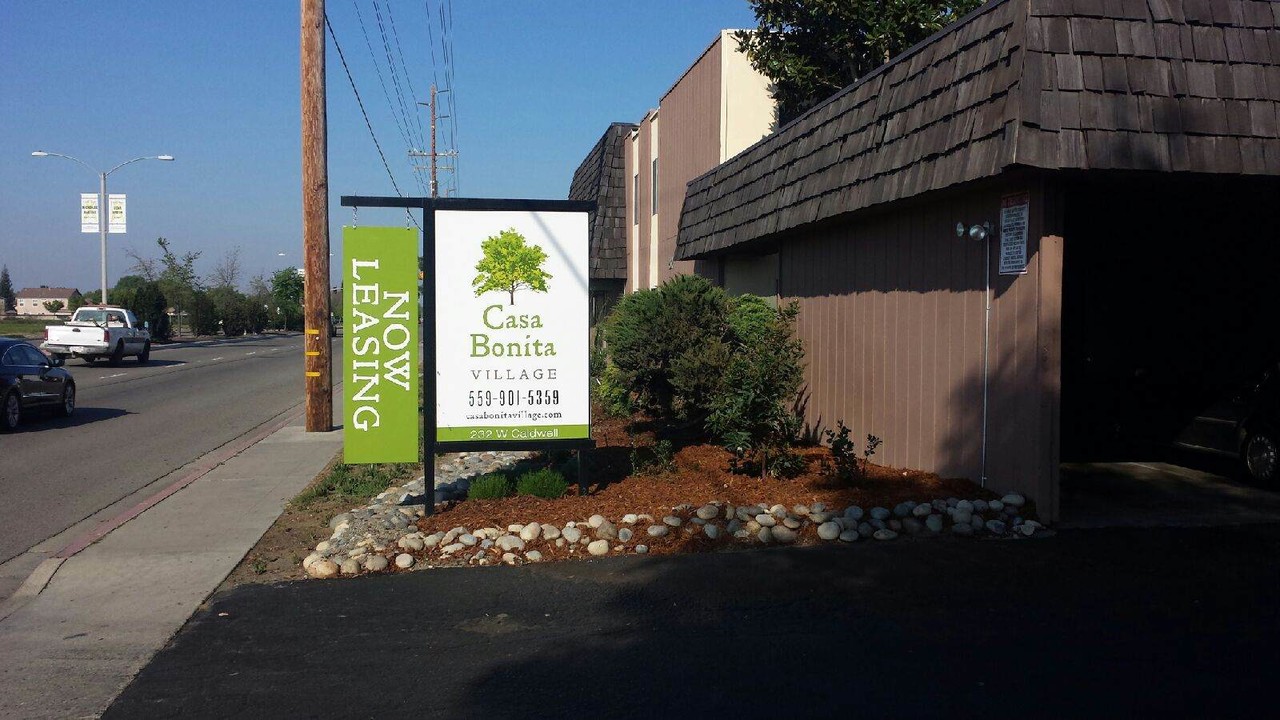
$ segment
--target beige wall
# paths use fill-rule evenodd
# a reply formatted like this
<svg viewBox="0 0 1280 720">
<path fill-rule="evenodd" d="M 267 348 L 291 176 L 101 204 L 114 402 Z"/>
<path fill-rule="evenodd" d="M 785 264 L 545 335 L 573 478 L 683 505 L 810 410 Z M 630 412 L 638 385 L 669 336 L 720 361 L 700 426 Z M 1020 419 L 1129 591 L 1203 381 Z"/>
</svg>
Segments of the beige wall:
<svg viewBox="0 0 1280 720">
<path fill-rule="evenodd" d="M 632 293 L 640 288 L 641 269 L 637 261 L 639 257 L 640 229 L 637 204 L 635 202 L 639 180 L 637 176 L 639 161 L 638 129 L 629 134 L 624 142 L 624 157 L 626 182 L 625 187 L 625 195 L 627 238 L 628 278 L 626 290 Z"/>
<path fill-rule="evenodd" d="M 775 115 L 774 104 L 768 90 L 769 80 L 752 68 L 746 56 L 738 51 L 739 43 L 734 39 L 732 30 L 723 30 L 719 43 L 721 71 L 720 154 L 719 162 L 723 162 L 760 140 L 775 129 Z"/>
<path fill-rule="evenodd" d="M 68 312 L 68 307 L 70 303 L 70 297 L 64 297 L 60 298 L 54 297 L 46 297 L 42 298 L 20 298 L 16 300 L 16 314 L 21 315 L 32 315 L 47 316 L 51 314 L 44 307 L 43 303 L 54 300 L 58 300 L 62 302 L 64 307 L 61 312 Z"/>
<path fill-rule="evenodd" d="M 780 250 L 781 299 L 800 302 L 797 331 L 806 348 L 807 424 L 820 431 L 842 419 L 859 439 L 871 432 L 884 440 L 875 461 L 892 466 L 913 468 L 980 481 L 983 472 L 984 243 L 956 238 L 955 223 L 998 222 L 1001 195 L 1015 190 L 1032 191 L 1027 274 L 998 276 L 999 232 L 991 236 L 992 290 L 989 344 L 986 485 L 998 492 L 1020 491 L 1036 502 L 1042 518 L 1057 517 L 1058 419 L 1062 238 L 1046 235 L 1044 190 L 1026 183 L 998 185 L 906 206 L 784 240 Z"/>
</svg>

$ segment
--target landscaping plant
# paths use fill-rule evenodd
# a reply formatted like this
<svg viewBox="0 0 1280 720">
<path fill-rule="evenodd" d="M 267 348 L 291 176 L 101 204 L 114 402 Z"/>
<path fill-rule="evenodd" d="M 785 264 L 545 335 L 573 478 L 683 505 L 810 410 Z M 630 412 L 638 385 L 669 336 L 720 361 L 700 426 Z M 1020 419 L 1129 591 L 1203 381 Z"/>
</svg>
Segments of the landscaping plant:
<svg viewBox="0 0 1280 720">
<path fill-rule="evenodd" d="M 836 430 L 826 429 L 824 435 L 828 442 L 835 475 L 841 481 L 852 482 L 862 479 L 865 475 L 866 464 L 882 442 L 880 438 L 871 434 L 867 435 L 862 459 L 857 458 L 857 445 L 850 439 L 851 429 L 843 423 L 843 420 L 838 420 Z"/>
<path fill-rule="evenodd" d="M 467 499 L 495 499 L 507 497 L 512 494 L 512 489 L 510 479 L 502 473 L 490 473 L 477 478 L 471 482 L 468 491 Z"/>
<path fill-rule="evenodd" d="M 556 499 L 561 497 L 567 492 L 568 483 L 563 474 L 550 468 L 528 471 L 518 478 L 516 488 L 517 494 L 538 497 L 548 499 Z"/>
</svg>

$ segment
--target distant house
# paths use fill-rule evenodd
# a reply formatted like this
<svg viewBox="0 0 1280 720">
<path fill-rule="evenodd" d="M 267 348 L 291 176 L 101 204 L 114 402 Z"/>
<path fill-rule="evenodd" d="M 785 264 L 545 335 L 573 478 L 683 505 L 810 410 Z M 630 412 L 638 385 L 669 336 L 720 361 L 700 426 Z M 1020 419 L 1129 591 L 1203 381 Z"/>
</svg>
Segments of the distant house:
<svg viewBox="0 0 1280 720">
<path fill-rule="evenodd" d="M 52 315 L 45 306 L 46 301 L 61 301 L 64 310 L 70 307 L 73 298 L 77 298 L 81 295 L 77 289 L 71 288 L 42 286 L 35 288 L 26 288 L 16 293 L 16 311 L 18 315 Z"/>
</svg>

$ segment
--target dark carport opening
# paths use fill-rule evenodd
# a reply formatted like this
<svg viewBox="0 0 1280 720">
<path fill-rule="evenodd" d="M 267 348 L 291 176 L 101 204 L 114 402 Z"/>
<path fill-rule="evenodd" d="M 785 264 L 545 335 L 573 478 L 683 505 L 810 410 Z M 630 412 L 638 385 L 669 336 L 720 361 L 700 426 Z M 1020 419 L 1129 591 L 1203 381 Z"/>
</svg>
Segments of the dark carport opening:
<svg viewBox="0 0 1280 720">
<path fill-rule="evenodd" d="M 1241 411 L 1240 400 L 1268 367 L 1280 362 L 1280 181 L 1267 178 L 1095 173 L 1063 182 L 1065 207 L 1062 349 L 1061 456 L 1064 463 L 1165 462 L 1240 479 L 1245 477 L 1237 457 L 1239 430 L 1230 420 Z M 1214 449 L 1217 454 L 1190 450 L 1191 446 Z"/>
</svg>

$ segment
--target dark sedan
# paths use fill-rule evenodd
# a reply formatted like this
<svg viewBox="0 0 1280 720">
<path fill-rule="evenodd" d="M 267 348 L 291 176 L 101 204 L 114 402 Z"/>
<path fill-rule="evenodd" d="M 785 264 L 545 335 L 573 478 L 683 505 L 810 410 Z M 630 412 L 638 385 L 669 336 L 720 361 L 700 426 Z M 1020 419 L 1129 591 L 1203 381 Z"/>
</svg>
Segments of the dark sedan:
<svg viewBox="0 0 1280 720">
<path fill-rule="evenodd" d="M 29 410 L 40 407 L 49 407 L 62 416 L 70 416 L 75 409 L 76 391 L 73 377 L 62 368 L 62 358 L 50 358 L 28 342 L 14 338 L 0 337 L 0 430 L 14 430 Z"/>
</svg>

